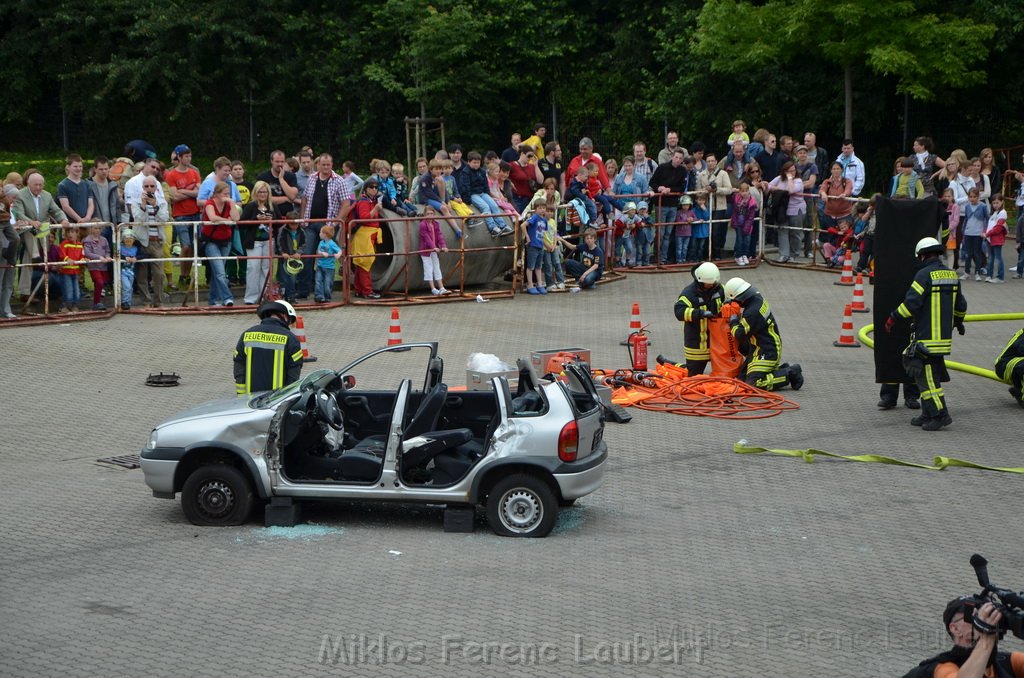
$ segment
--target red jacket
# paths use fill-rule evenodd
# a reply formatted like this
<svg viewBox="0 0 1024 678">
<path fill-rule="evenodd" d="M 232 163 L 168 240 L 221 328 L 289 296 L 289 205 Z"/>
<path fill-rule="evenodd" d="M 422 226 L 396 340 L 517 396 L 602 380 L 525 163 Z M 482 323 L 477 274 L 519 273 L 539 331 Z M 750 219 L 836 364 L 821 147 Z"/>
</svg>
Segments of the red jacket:
<svg viewBox="0 0 1024 678">
<path fill-rule="evenodd" d="M 592 153 L 592 159 L 597 163 L 599 172 L 598 179 L 603 190 L 608 190 L 610 185 L 603 159 L 596 153 Z M 581 156 L 578 155 L 570 161 L 565 174 L 567 184 L 574 178 L 578 169 L 585 164 Z"/>
<path fill-rule="evenodd" d="M 1005 216 L 996 220 L 995 224 L 988 228 L 985 233 L 985 237 L 988 238 L 990 244 L 994 246 L 1000 246 L 1005 244 L 1007 233 Z M 995 215 L 1001 214 L 1005 215 L 1005 212 L 1000 212 Z"/>
<path fill-rule="evenodd" d="M 75 242 L 65 241 L 60 244 L 58 249 L 60 260 L 65 261 L 70 260 L 75 262 L 83 260 L 84 256 L 84 247 L 82 241 Z M 59 271 L 61 274 L 78 275 L 80 268 L 78 264 L 62 266 Z"/>
</svg>

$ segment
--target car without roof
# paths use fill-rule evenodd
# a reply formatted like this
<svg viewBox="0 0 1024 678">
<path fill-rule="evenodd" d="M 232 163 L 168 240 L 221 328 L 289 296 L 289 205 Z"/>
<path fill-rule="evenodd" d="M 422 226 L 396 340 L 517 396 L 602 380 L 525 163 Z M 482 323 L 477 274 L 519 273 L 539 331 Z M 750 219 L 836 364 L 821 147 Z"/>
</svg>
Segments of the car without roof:
<svg viewBox="0 0 1024 678">
<path fill-rule="evenodd" d="M 154 428 L 140 458 L 146 482 L 156 497 L 173 499 L 180 492 L 184 515 L 196 525 L 237 525 L 246 521 L 257 499 L 388 501 L 439 504 L 455 507 L 484 506 L 491 529 L 503 536 L 544 537 L 553 529 L 560 506 L 567 506 L 601 486 L 607 458 L 602 403 L 584 363 L 568 362 L 562 379 L 539 379 L 528 360 L 518 360 L 519 374 L 514 392 L 504 375 L 491 378 L 492 391 L 449 390 L 443 382 L 443 364 L 434 341 L 387 347 L 371 352 L 338 371 L 320 369 L 279 390 L 209 402 L 177 414 Z M 414 388 L 412 379 L 395 376 L 426 367 L 422 388 Z"/>
</svg>

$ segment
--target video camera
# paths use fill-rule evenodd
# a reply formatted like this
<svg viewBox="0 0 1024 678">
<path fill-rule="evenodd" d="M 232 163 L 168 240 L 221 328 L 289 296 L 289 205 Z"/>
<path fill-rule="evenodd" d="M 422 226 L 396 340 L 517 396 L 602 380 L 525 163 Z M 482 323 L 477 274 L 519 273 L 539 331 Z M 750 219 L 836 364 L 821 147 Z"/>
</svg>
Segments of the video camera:
<svg viewBox="0 0 1024 678">
<path fill-rule="evenodd" d="M 978 582 L 983 588 L 982 592 L 973 597 L 973 605 L 968 605 L 964 610 L 964 619 L 970 623 L 974 624 L 973 615 L 975 610 L 980 607 L 986 602 L 992 602 L 1002 615 L 998 630 L 999 638 L 1002 639 L 1007 630 L 1019 639 L 1024 639 L 1024 592 L 1018 593 L 1011 590 L 996 587 L 991 584 L 987 569 L 988 562 L 982 555 L 975 554 L 970 557 L 970 562 L 975 571 Z"/>
</svg>

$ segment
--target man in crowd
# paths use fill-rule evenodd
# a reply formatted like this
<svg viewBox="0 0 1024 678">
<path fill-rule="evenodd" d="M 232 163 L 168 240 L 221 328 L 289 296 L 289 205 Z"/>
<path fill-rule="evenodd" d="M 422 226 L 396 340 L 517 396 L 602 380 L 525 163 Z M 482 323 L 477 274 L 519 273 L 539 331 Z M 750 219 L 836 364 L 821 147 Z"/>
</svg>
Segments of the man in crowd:
<svg viewBox="0 0 1024 678">
<path fill-rule="evenodd" d="M 765 140 L 764 147 L 753 159 L 758 164 L 761 169 L 762 174 L 761 178 L 762 182 L 769 182 L 778 176 L 781 165 L 780 158 L 781 157 L 777 149 L 777 137 L 773 134 L 769 134 Z"/>
<path fill-rule="evenodd" d="M 731 196 L 736 190 L 732 185 L 729 173 L 719 167 L 716 154 L 712 152 L 706 155 L 706 171 L 698 173 L 697 190 L 705 190 L 708 194 L 708 207 L 710 211 L 712 222 L 710 230 L 713 250 L 719 253 L 724 246 L 728 230 L 728 203 Z"/>
<path fill-rule="evenodd" d="M 78 223 L 91 222 L 95 211 L 95 205 L 88 182 L 83 180 L 83 162 L 80 155 L 74 153 L 67 155 L 65 168 L 66 176 L 57 186 L 57 200 L 62 210 L 72 224 Z"/>
<path fill-rule="evenodd" d="M 236 345 L 233 358 L 233 370 L 237 395 L 244 395 L 281 388 L 298 380 L 301 373 L 303 358 L 301 344 L 290 328 L 297 320 L 297 315 L 293 306 L 285 300 L 265 302 L 257 312 L 261 322 L 242 333 Z"/>
<path fill-rule="evenodd" d="M 657 162 L 646 156 L 646 147 L 645 143 L 641 141 L 637 141 L 633 145 L 634 173 L 642 176 L 649 181 L 650 177 L 657 167 Z"/>
<path fill-rule="evenodd" d="M 523 142 L 533 148 L 536 157 L 542 156 L 544 152 L 544 138 L 546 135 L 546 127 L 544 123 L 539 122 L 534 125 L 534 133 Z M 532 162 L 536 163 L 536 159 Z"/>
<path fill-rule="evenodd" d="M 552 141 L 545 144 L 544 151 L 544 157 L 538 160 L 538 165 L 544 179 L 551 178 L 555 178 L 560 195 L 565 196 L 565 185 L 562 162 L 562 150 L 560 144 L 556 141 Z"/>
<path fill-rule="evenodd" d="M 673 240 L 673 236 L 680 194 L 684 192 L 686 188 L 689 171 L 684 163 L 685 157 L 685 150 L 677 146 L 669 161 L 660 164 L 652 175 L 650 181 L 650 188 L 654 194 L 660 197 L 658 217 L 660 236 L 661 240 L 659 262 L 667 263 Z"/>
<path fill-rule="evenodd" d="M 157 191 L 159 184 L 155 176 L 145 176 L 141 182 L 142 191 L 137 202 L 131 206 L 133 226 L 132 230 L 139 247 L 140 259 L 135 265 L 135 279 L 144 302 L 156 308 L 162 305 L 166 280 L 163 262 L 151 262 L 147 259 L 158 259 L 164 257 L 164 225 L 169 217 L 166 202 L 161 203 L 158 199 Z M 152 298 L 150 291 L 152 286 Z"/>
<path fill-rule="evenodd" d="M 843 176 L 851 181 L 852 185 L 852 195 L 855 197 L 860 196 L 863 189 L 866 177 L 863 162 L 854 154 L 854 145 L 852 139 L 844 139 L 842 143 L 842 152 L 835 160 L 843 166 Z"/>
<path fill-rule="evenodd" d="M 194 235 L 199 231 L 196 222 L 201 221 L 200 212 L 197 200 L 201 179 L 198 170 L 191 166 L 192 154 L 190 147 L 185 144 L 180 144 L 173 149 L 177 164 L 165 173 L 165 181 L 173 190 L 171 214 L 174 223 L 174 235 L 181 248 L 181 256 L 185 258 L 191 257 L 193 253 Z M 192 261 L 181 261 L 178 288 L 186 289 L 191 281 Z"/>
<path fill-rule="evenodd" d="M 140 173 L 130 178 L 124 186 L 124 200 L 126 208 L 131 215 L 131 206 L 140 204 L 140 200 L 143 190 L 143 183 L 146 177 L 154 177 L 159 173 L 160 163 L 156 158 L 151 158 L 145 161 Z M 166 205 L 166 199 L 160 182 L 157 182 L 156 194 L 158 203 L 162 205 Z"/>
<path fill-rule="evenodd" d="M 804 145 L 807 150 L 807 156 L 809 161 L 815 164 L 817 171 L 816 173 L 818 177 L 823 178 L 827 176 L 830 162 L 827 150 L 816 145 L 816 134 L 813 132 L 806 132 L 804 136 Z"/>
<path fill-rule="evenodd" d="M 519 155 L 519 147 L 522 143 L 522 138 L 520 132 L 513 132 L 511 136 L 511 146 L 502 152 L 500 157 L 503 162 L 510 163 L 515 162 Z"/>
<path fill-rule="evenodd" d="M 454 144 L 449 147 L 449 157 L 452 162 L 452 175 L 455 181 L 459 194 L 462 198 L 464 203 L 469 204 L 472 193 L 471 186 L 471 171 L 467 163 L 463 162 L 463 150 L 460 144 Z"/>
<path fill-rule="evenodd" d="M 610 185 L 610 181 L 603 161 L 600 155 L 594 152 L 594 142 L 588 137 L 583 137 L 579 143 L 579 154 L 570 161 L 566 171 L 566 176 L 571 177 L 576 176 L 576 172 L 580 167 L 584 166 L 593 159 L 596 163 L 598 168 L 598 177 L 602 190 L 608 192 Z"/>
<path fill-rule="evenodd" d="M 689 155 L 687 149 L 679 145 L 679 136 L 677 131 L 670 131 L 666 134 L 665 147 L 658 153 L 658 164 L 661 165 L 670 162 L 676 150 L 681 150 L 684 157 Z"/>
<path fill-rule="evenodd" d="M 337 230 L 339 238 L 343 238 L 344 230 L 339 225 L 346 220 L 351 209 L 354 196 L 349 182 L 333 171 L 333 158 L 330 154 L 324 153 L 317 158 L 317 173 L 310 178 L 305 191 L 302 196 L 300 212 L 306 234 L 306 241 L 304 250 L 303 269 L 297 279 L 297 299 L 307 299 L 312 288 L 313 278 L 314 259 L 311 255 L 316 253 L 319 242 L 319 232 L 325 220 L 331 219 Z"/>
<path fill-rule="evenodd" d="M 296 183 L 298 190 L 298 196 L 300 196 L 305 192 L 306 186 L 309 179 L 316 171 L 313 160 L 312 151 L 304 149 L 299 152 L 297 157 L 299 164 L 299 169 L 295 173 Z"/>
<path fill-rule="evenodd" d="M 214 162 L 214 171 L 207 176 L 200 185 L 197 195 L 197 204 L 201 212 L 204 208 L 206 203 L 212 196 L 217 183 L 224 182 L 228 184 L 230 197 L 234 203 L 240 207 L 241 197 L 231 175 L 231 160 L 224 156 L 220 156 Z"/>
<path fill-rule="evenodd" d="M 270 169 L 261 173 L 256 177 L 257 181 L 264 181 L 269 185 L 271 193 L 271 202 L 278 207 L 282 215 L 287 215 L 292 212 L 292 207 L 299 196 L 299 185 L 296 174 L 287 169 L 285 153 L 281 150 L 274 150 L 270 155 Z"/>
<path fill-rule="evenodd" d="M 66 228 L 70 223 L 63 211 L 58 207 L 51 194 L 43 189 L 45 182 L 43 175 L 37 172 L 28 178 L 26 187 L 20 191 L 12 206 L 13 215 L 17 221 L 23 221 L 16 228 L 22 230 L 23 258 L 22 263 L 29 263 L 42 258 L 42 250 L 46 245 L 45 238 L 37 238 L 33 230 L 39 230 L 45 222 L 56 221 Z M 31 269 L 22 267 L 19 282 L 19 295 L 28 296 L 31 292 Z"/>
</svg>

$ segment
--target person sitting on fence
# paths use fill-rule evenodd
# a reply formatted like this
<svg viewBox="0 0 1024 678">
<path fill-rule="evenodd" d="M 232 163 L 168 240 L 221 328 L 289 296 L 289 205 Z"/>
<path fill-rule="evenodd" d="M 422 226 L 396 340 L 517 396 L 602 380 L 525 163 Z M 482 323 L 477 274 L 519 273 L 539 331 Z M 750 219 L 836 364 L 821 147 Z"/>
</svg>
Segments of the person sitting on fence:
<svg viewBox="0 0 1024 678">
<path fill-rule="evenodd" d="M 400 208 L 397 198 L 397 188 L 391 173 L 391 165 L 388 161 L 381 159 L 373 159 L 371 163 L 372 176 L 377 180 L 379 186 L 380 202 L 382 208 L 404 215 L 405 211 Z M 353 194 L 359 194 L 363 182 L 360 181 L 359 186 L 353 190 Z"/>
<path fill-rule="evenodd" d="M 500 212 L 511 213 L 516 213 L 515 209 L 503 190 L 503 185 L 501 163 L 493 163 L 487 167 L 488 187 L 490 196 L 497 206 Z M 502 228 L 503 232 L 509 229 Z"/>
<path fill-rule="evenodd" d="M 602 276 L 604 263 L 604 252 L 597 244 L 597 231 L 591 227 L 584 231 L 583 238 L 585 242 L 581 245 L 575 245 L 567 240 L 563 241 L 565 245 L 575 252 L 575 258 L 565 260 L 566 271 L 575 278 L 578 286 L 583 289 L 593 289 Z"/>
<path fill-rule="evenodd" d="M 303 270 L 303 262 L 302 255 L 305 248 L 306 238 L 306 230 L 300 227 L 299 221 L 291 221 L 280 232 L 277 239 L 277 250 L 280 256 L 278 268 L 278 279 L 283 287 L 283 298 L 290 303 L 295 303 L 297 292 L 297 277 L 299 272 Z"/>
<path fill-rule="evenodd" d="M 139 252 L 134 232 L 130 229 L 125 229 L 122 234 L 119 249 L 119 256 L 121 260 L 121 271 L 120 275 L 121 287 L 121 309 L 130 311 L 132 304 L 132 294 L 135 278 L 135 265 L 138 260 Z"/>
<path fill-rule="evenodd" d="M 359 221 L 352 236 L 349 251 L 352 257 L 352 265 L 354 273 L 353 287 L 355 296 L 370 299 L 379 299 L 381 295 L 373 290 L 370 270 L 375 262 L 376 246 L 380 243 L 382 234 L 379 222 L 380 208 L 377 198 L 379 188 L 376 179 L 370 179 L 363 185 L 361 198 L 357 201 L 354 210 L 354 218 Z M 440 162 L 436 160 L 431 162 L 431 172 L 438 172 L 434 176 L 439 179 L 440 167 L 434 164 Z"/>
<path fill-rule="evenodd" d="M 466 203 L 462 194 L 457 179 L 454 174 L 455 169 L 454 162 L 450 159 L 444 159 L 442 166 L 442 177 L 445 187 L 445 199 L 446 203 L 453 213 L 460 217 L 469 217 L 473 215 L 472 209 Z M 459 231 L 457 228 L 457 237 L 462 237 L 458 235 Z M 467 195 L 465 199 L 469 199 Z"/>
<path fill-rule="evenodd" d="M 467 175 L 471 202 L 483 216 L 488 230 L 492 237 L 511 233 L 512 229 L 497 218 L 489 215 L 499 214 L 502 210 L 492 195 L 488 177 L 488 171 L 481 166 L 482 158 L 478 151 L 470 151 L 467 155 L 467 167 L 464 171 Z"/>
<path fill-rule="evenodd" d="M 437 217 L 437 213 L 432 206 L 425 206 L 423 218 L 419 225 L 419 242 L 420 256 L 423 267 L 423 280 L 430 285 L 432 294 L 436 296 L 452 294 L 443 286 L 442 271 L 439 259 L 439 253 L 448 251 Z"/>
<path fill-rule="evenodd" d="M 587 180 L 587 192 L 591 199 L 601 206 L 600 212 L 606 225 L 611 225 L 615 213 L 616 201 L 612 200 L 606 193 L 600 180 L 602 166 L 596 160 L 592 160 L 584 166 L 587 170 L 589 174 Z"/>
<path fill-rule="evenodd" d="M 417 216 L 417 210 L 410 197 L 410 186 L 404 174 L 404 166 L 400 163 L 393 163 L 391 167 L 391 173 L 395 191 L 396 211 L 409 217 Z"/>
<path fill-rule="evenodd" d="M 585 225 L 594 224 L 597 218 L 597 208 L 587 189 L 587 185 L 590 174 L 588 170 L 585 166 L 581 166 L 577 170 L 575 175 L 570 182 L 567 191 L 567 199 L 571 201 L 578 201 L 584 208 L 588 216 L 588 220 Z"/>
<path fill-rule="evenodd" d="M 445 183 L 442 177 L 444 160 L 434 159 L 429 162 L 429 172 L 419 178 L 419 199 L 423 204 L 432 206 L 435 210 L 446 217 L 450 217 L 454 214 L 446 203 L 446 194 Z M 452 226 L 457 238 L 463 237 L 461 230 L 456 226 Z M 448 221 L 450 225 L 458 222 Z"/>
</svg>

